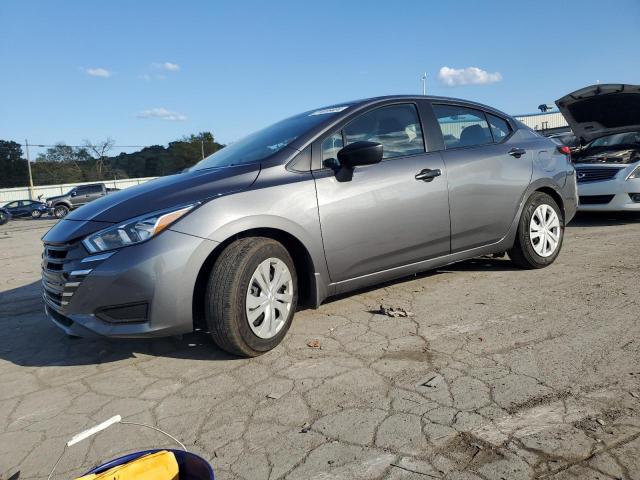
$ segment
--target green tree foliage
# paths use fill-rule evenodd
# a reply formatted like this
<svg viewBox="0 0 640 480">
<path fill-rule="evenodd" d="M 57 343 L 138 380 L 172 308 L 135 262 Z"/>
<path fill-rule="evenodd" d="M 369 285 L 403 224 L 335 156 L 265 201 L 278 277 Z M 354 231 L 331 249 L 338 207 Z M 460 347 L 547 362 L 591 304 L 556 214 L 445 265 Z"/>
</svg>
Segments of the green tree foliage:
<svg viewBox="0 0 640 480">
<path fill-rule="evenodd" d="M 77 148 L 60 143 L 46 150 L 45 154 L 40 154 L 32 165 L 32 172 L 35 185 L 89 182 L 95 181 L 168 175 L 180 172 L 201 160 L 203 155 L 208 156 L 225 146 L 215 141 L 212 132 L 200 132 L 169 143 L 168 147 L 156 145 L 144 148 L 136 152 L 107 156 L 108 151 L 113 147 L 114 141 L 110 139 L 95 143 L 85 141 L 85 147 Z M 20 145 L 14 142 L 0 141 L 0 187 L 23 186 L 28 185 L 27 162 L 22 158 L 22 151 Z"/>
<path fill-rule="evenodd" d="M 17 142 L 0 140 L 0 188 L 28 185 L 28 173 L 26 161 L 22 159 L 22 148 Z"/>
</svg>

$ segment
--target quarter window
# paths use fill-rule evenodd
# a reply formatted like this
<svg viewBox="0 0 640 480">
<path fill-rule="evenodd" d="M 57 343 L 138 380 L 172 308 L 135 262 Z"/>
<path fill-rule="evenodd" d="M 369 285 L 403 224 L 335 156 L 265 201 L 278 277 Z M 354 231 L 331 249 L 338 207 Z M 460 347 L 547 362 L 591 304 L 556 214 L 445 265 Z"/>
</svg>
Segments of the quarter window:
<svg viewBox="0 0 640 480">
<path fill-rule="evenodd" d="M 499 142 L 511 134 L 511 129 L 508 123 L 503 119 L 494 115 L 487 113 L 486 115 L 488 120 L 493 137 L 495 142 Z"/>
<path fill-rule="evenodd" d="M 433 109 L 442 133 L 446 149 L 460 147 L 464 147 L 488 144 L 493 142 L 489 126 L 482 111 L 472 109 L 464 107 L 449 105 L 433 105 Z"/>
<path fill-rule="evenodd" d="M 425 152 L 424 142 L 420 123 L 415 106 L 411 104 L 403 104 L 401 105 L 393 105 L 379 108 L 364 114 L 349 123 L 344 129 L 345 140 L 347 145 L 358 141 L 369 141 L 383 144 L 383 158 L 391 158 L 417 154 Z"/>
</svg>

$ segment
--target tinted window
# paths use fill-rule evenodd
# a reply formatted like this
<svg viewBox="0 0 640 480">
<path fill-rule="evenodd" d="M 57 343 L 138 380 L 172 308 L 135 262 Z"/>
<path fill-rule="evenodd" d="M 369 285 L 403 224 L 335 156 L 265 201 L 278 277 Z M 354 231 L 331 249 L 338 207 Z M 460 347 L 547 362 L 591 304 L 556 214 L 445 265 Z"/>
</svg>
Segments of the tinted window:
<svg viewBox="0 0 640 480">
<path fill-rule="evenodd" d="M 199 162 L 191 170 L 197 170 L 209 168 L 216 168 L 258 162 L 281 150 L 303 134 L 338 114 L 349 106 L 340 106 L 311 111 L 283 120 L 257 132 L 251 134 L 225 147 Z"/>
<path fill-rule="evenodd" d="M 499 142 L 511 134 L 511 129 L 507 121 L 499 117 L 487 113 L 486 115 L 493 135 L 494 141 Z"/>
<path fill-rule="evenodd" d="M 95 186 L 91 186 L 85 187 L 85 194 L 89 194 L 102 193 L 103 190 L 101 186 L 97 185 Z"/>
<path fill-rule="evenodd" d="M 13 201 L 15 202 L 11 202 L 5 205 L 6 208 L 14 208 L 18 207 L 19 203 L 18 201 Z"/>
<path fill-rule="evenodd" d="M 491 143 L 493 140 L 486 120 L 483 112 L 476 110 L 464 107 L 445 105 L 433 105 L 433 109 L 442 132 L 446 148 L 464 147 Z"/>
<path fill-rule="evenodd" d="M 383 145 L 383 159 L 422 153 L 425 151 L 421 127 L 415 106 L 410 104 L 405 104 L 378 108 L 355 119 L 344 128 L 345 140 L 347 145 L 358 141 L 366 141 L 377 142 Z"/>
<path fill-rule="evenodd" d="M 343 143 L 342 132 L 337 132 L 330 136 L 325 139 L 322 143 L 322 160 L 323 162 L 328 159 L 337 159 L 337 154 L 339 150 L 343 147 Z"/>
</svg>

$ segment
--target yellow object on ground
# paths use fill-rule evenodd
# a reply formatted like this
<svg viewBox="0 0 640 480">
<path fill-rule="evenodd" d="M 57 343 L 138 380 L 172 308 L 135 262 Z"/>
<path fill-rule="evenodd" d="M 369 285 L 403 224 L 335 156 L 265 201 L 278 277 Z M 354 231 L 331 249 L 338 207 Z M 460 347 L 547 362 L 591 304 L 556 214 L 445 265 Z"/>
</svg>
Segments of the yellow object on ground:
<svg viewBox="0 0 640 480">
<path fill-rule="evenodd" d="M 179 472 L 179 468 L 175 457 L 173 453 L 168 451 L 161 451 L 143 456 L 125 464 L 114 467 L 104 472 L 97 474 L 91 474 L 81 477 L 75 480 L 178 480 Z"/>
</svg>

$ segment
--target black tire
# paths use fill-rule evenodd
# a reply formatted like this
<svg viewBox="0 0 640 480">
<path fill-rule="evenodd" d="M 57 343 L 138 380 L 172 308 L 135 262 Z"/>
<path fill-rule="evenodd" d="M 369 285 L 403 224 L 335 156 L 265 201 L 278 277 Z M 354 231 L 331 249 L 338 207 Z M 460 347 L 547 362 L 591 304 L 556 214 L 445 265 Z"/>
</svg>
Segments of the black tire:
<svg viewBox="0 0 640 480">
<path fill-rule="evenodd" d="M 290 255 L 283 245 L 273 239 L 261 237 L 242 238 L 227 246 L 214 263 L 210 276 L 205 297 L 205 318 L 211 335 L 215 343 L 222 349 L 233 354 L 246 357 L 258 356 L 276 347 L 282 340 L 290 327 L 297 305 L 298 293 L 297 278 L 294 264 Z M 293 287 L 293 299 L 289 314 L 279 332 L 271 338 L 267 339 L 258 337 L 251 329 L 245 307 L 247 293 L 251 279 L 258 266 L 268 258 L 276 258 L 285 263 L 291 275 Z"/>
<path fill-rule="evenodd" d="M 521 215 L 514 245 L 508 252 L 510 259 L 516 266 L 526 269 L 537 269 L 546 267 L 553 263 L 561 251 L 564 235 L 565 225 L 563 212 L 559 207 L 556 201 L 548 194 L 541 192 L 535 192 L 529 197 Z M 556 212 L 560 225 L 560 232 L 558 244 L 555 250 L 551 255 L 545 257 L 538 254 L 532 245 L 530 231 L 530 223 L 535 211 L 539 206 L 545 204 L 549 206 Z"/>
<path fill-rule="evenodd" d="M 0 212 L 0 225 L 4 225 L 4 224 L 8 223 L 9 219 L 8 214 L 7 216 L 4 212 Z"/>
<path fill-rule="evenodd" d="M 31 215 L 32 218 L 34 219 L 38 219 L 42 216 L 42 212 L 39 210 L 32 210 Z"/>
<path fill-rule="evenodd" d="M 54 217 L 60 219 L 64 217 L 69 213 L 69 209 L 67 206 L 63 205 L 56 205 L 53 210 L 54 210 Z"/>
</svg>

